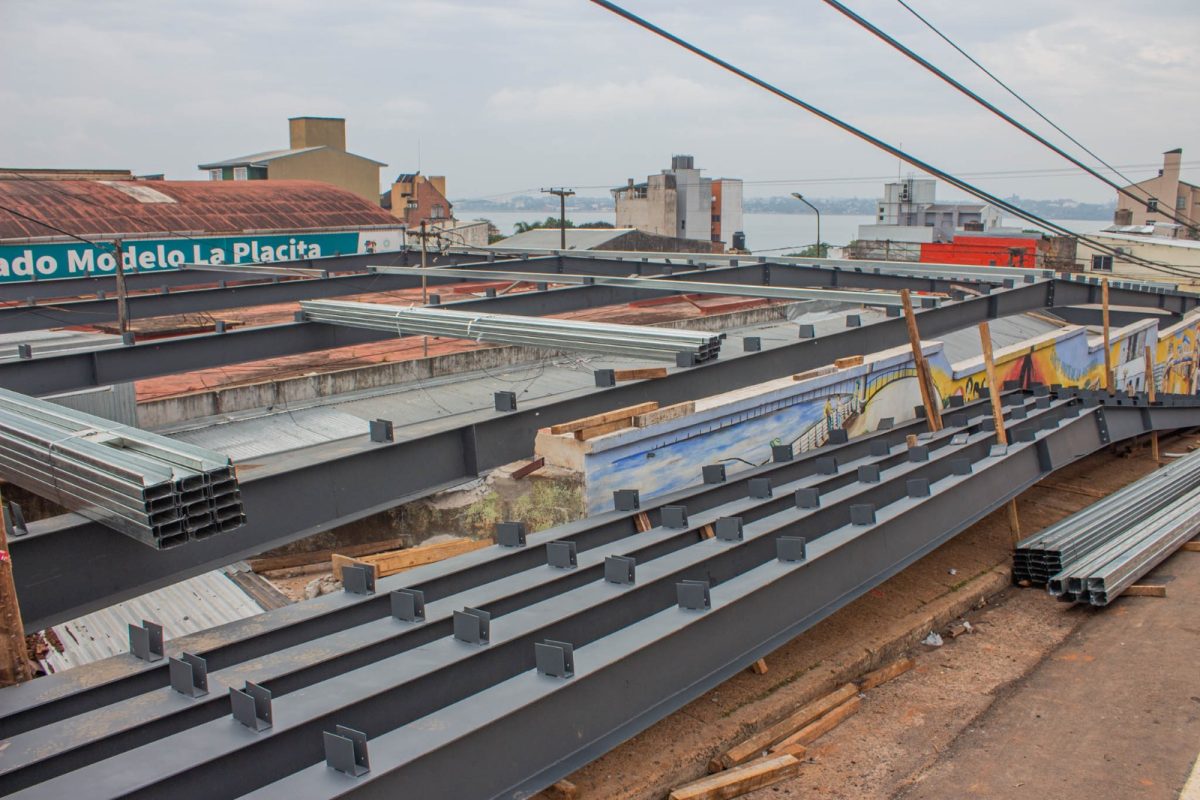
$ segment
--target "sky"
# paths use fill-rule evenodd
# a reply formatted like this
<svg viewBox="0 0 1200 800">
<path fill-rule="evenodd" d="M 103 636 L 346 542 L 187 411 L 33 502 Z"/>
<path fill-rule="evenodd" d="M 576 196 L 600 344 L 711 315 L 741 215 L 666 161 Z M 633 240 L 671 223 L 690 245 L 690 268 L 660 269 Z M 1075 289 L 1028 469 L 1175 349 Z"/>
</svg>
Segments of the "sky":
<svg viewBox="0 0 1200 800">
<path fill-rule="evenodd" d="M 384 183 L 409 170 L 446 175 L 451 198 L 507 196 L 565 184 L 588 196 L 668 167 L 672 153 L 690 153 L 709 177 L 742 177 L 747 196 L 785 195 L 794 190 L 821 197 L 875 197 L 884 177 L 911 173 L 893 157 L 585 0 L 252 0 L 0 0 L 0 166 L 122 168 L 180 179 L 202 179 L 198 163 L 287 146 L 288 116 L 345 116 L 349 151 L 385 162 Z M 819 0 L 627 0 L 626 8 L 837 116 L 999 196 L 1110 202 L 1115 193 L 942 83 Z M 1120 0 L 908 0 L 912 6 L 1074 136 L 1135 181 L 1154 175 L 1164 150 L 1184 148 L 1184 176 L 1200 183 L 1200 111 L 1194 43 L 1200 39 L 1200 2 L 1163 0 L 1147 5 Z M 1024 122 L 1037 121 L 893 0 L 845 0 L 846 4 Z M 1054 171 L 1052 175 L 996 175 L 1016 171 Z"/>
</svg>

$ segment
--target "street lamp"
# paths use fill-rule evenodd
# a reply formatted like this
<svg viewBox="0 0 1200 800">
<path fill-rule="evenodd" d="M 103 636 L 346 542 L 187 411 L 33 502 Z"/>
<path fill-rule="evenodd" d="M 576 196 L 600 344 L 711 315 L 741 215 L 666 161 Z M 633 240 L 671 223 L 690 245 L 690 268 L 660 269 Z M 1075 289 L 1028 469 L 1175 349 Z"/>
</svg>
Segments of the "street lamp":
<svg viewBox="0 0 1200 800">
<path fill-rule="evenodd" d="M 794 192 L 791 195 L 802 202 L 814 211 L 816 215 L 816 233 L 817 237 L 816 250 L 816 257 L 823 257 L 822 253 L 820 229 L 820 211 L 810 202 L 804 198 L 802 194 Z"/>
</svg>

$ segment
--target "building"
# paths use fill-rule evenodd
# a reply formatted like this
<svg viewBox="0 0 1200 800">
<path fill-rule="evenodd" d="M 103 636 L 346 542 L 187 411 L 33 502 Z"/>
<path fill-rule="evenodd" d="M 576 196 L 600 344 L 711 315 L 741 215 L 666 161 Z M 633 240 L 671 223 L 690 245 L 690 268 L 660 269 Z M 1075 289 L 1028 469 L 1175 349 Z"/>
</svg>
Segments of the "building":
<svg viewBox="0 0 1200 800">
<path fill-rule="evenodd" d="M 453 208 L 446 196 L 446 180 L 444 176 L 424 176 L 419 171 L 415 173 L 403 173 L 399 175 L 388 191 L 383 194 L 380 199 L 382 207 L 391 211 L 392 215 L 404 221 L 405 225 L 411 228 L 419 227 L 422 222 L 431 224 L 453 219 Z"/>
<path fill-rule="evenodd" d="M 910 177 L 903 180 L 885 184 L 883 197 L 877 205 L 876 219 L 873 224 L 859 226 L 858 238 L 863 241 L 922 242 L 950 242 L 958 230 L 986 231 L 999 227 L 1003 217 L 998 209 L 983 203 L 937 203 L 936 198 L 936 180 Z"/>
<path fill-rule="evenodd" d="M 1100 249 L 1083 240 L 1078 243 L 1079 257 L 1084 269 L 1098 277 L 1110 277 L 1175 284 L 1193 292 L 1200 288 L 1200 241 L 1184 238 L 1174 238 L 1123 233 L 1108 230 L 1088 235 L 1088 240 L 1107 246 L 1107 250 Z"/>
<path fill-rule="evenodd" d="M 0 178 L 0 205 L 13 211 L 0 209 L 0 283 L 111 274 L 116 270 L 111 240 L 123 239 L 125 269 L 131 272 L 174 270 L 187 263 L 245 264 L 373 251 L 397 250 L 403 246 L 402 231 L 394 218 L 375 203 L 346 190 L 315 181 L 228 181 L 46 180 Z"/>
<path fill-rule="evenodd" d="M 566 250 L 578 250 L 707 253 L 712 253 L 712 246 L 707 242 L 663 236 L 631 228 L 567 228 L 566 233 Z M 560 249 L 562 231 L 558 228 L 539 228 L 510 236 L 494 244 L 493 248 L 527 252 Z"/>
<path fill-rule="evenodd" d="M 212 181 L 269 180 L 304 180 L 321 181 L 347 190 L 375 204 L 379 199 L 380 169 L 387 164 L 347 152 L 344 118 L 297 117 L 289 119 L 289 148 L 267 151 L 198 165 L 199 169 L 207 171 Z"/>
<path fill-rule="evenodd" d="M 672 156 L 672 167 L 648 178 L 645 183 L 637 183 L 631 178 L 626 186 L 613 189 L 617 228 L 635 228 L 646 233 L 678 239 L 709 242 L 718 253 L 732 246 L 734 233 L 742 231 L 743 212 L 742 207 L 743 185 L 741 180 L 727 178 L 713 179 L 702 177 L 701 170 L 694 168 L 694 158 L 689 155 Z"/>
<path fill-rule="evenodd" d="M 1184 224 L 1179 224 L 1160 210 L 1150 210 L 1141 202 L 1119 192 L 1113 221 L 1116 226 L 1146 226 L 1152 230 L 1144 232 L 1150 235 L 1174 238 L 1200 239 L 1200 187 L 1181 180 L 1180 176 L 1182 156 L 1182 148 L 1178 148 L 1163 153 L 1163 166 L 1156 177 L 1124 187 L 1136 197 L 1149 201 L 1159 209 L 1165 209 Z"/>
</svg>

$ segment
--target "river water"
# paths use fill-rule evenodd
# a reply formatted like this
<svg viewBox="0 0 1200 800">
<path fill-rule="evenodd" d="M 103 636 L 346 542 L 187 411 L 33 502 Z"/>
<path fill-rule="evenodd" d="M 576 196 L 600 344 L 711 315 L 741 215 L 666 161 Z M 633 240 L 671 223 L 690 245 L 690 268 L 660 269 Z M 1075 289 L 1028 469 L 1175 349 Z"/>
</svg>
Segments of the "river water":
<svg viewBox="0 0 1200 800">
<path fill-rule="evenodd" d="M 782 253 L 808 246 L 816 241 L 816 218 L 814 214 L 744 214 L 744 229 L 747 239 L 747 248 L 754 252 Z M 826 215 L 821 216 L 821 238 L 833 246 L 842 246 L 857 238 L 858 225 L 873 223 L 872 215 Z M 489 219 L 506 235 L 512 235 L 517 222 L 531 222 L 545 219 L 549 214 L 545 212 L 461 212 L 461 219 Z M 1111 224 L 1111 220 L 1050 220 L 1068 229 L 1080 233 L 1094 233 Z M 614 212 L 568 212 L 568 218 L 576 224 L 600 221 L 614 223 Z M 1005 225 L 1019 226 L 1019 220 L 1006 220 Z"/>
</svg>

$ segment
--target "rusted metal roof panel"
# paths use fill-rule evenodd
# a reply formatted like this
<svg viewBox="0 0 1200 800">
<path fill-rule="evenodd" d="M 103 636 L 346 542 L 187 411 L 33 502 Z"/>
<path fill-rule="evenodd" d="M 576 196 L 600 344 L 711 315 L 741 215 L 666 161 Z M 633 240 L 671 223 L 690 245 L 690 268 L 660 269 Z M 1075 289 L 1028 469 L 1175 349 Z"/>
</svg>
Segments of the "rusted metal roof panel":
<svg viewBox="0 0 1200 800">
<path fill-rule="evenodd" d="M 168 181 L 124 182 L 40 180 L 0 180 L 0 204 L 20 213 L 14 214 L 0 207 L 0 240 L 62 236 L 55 228 L 87 238 L 122 235 L 205 234 L 282 231 L 398 225 L 398 220 L 380 207 L 344 189 L 314 181 Z M 49 224 L 52 228 L 24 218 L 21 214 Z"/>
</svg>

